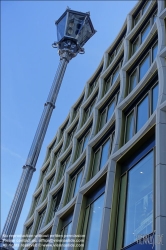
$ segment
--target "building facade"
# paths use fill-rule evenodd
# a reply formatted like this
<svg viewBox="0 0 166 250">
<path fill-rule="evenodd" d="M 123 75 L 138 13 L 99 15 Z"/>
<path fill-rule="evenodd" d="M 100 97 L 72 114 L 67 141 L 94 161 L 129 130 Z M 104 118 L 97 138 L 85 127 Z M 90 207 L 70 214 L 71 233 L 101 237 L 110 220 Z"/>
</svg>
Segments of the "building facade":
<svg viewBox="0 0 166 250">
<path fill-rule="evenodd" d="M 24 246 L 20 245 L 19 249 L 43 249 L 118 250 L 122 249 L 137 250 L 151 249 L 166 250 L 166 112 L 166 1 L 153 1 L 139 1 L 133 10 L 129 13 L 123 26 L 117 37 L 105 53 L 96 71 L 86 84 L 82 93 L 47 149 L 45 160 L 41 168 L 39 180 L 33 196 L 31 207 L 24 226 L 23 235 L 27 235 L 29 243 Z M 82 235 L 83 242 L 78 240 L 72 247 L 70 235 Z M 71 244 L 64 246 L 56 246 L 60 236 L 62 240 L 68 239 Z"/>
</svg>

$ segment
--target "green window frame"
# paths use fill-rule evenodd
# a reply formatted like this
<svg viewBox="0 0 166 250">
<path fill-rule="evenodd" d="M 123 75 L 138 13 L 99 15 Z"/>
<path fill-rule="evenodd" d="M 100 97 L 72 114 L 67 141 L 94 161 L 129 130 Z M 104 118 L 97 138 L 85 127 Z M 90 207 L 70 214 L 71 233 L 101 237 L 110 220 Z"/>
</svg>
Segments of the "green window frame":
<svg viewBox="0 0 166 250">
<path fill-rule="evenodd" d="M 112 131 L 109 136 L 109 137 L 106 138 L 97 149 L 94 149 L 93 152 L 92 156 L 93 158 L 92 163 L 91 178 L 97 174 L 97 172 L 98 172 L 103 168 L 107 161 L 112 151 L 114 141 L 115 131 Z"/>
<path fill-rule="evenodd" d="M 76 116 L 79 111 L 84 99 L 84 94 L 81 99 L 76 106 L 73 111 L 73 120 L 74 120 Z"/>
<path fill-rule="evenodd" d="M 153 55 L 157 56 L 158 41 L 155 40 L 151 46 L 146 54 L 138 64 L 132 71 L 129 75 L 129 81 L 128 94 L 132 91 L 145 75 L 148 70 L 152 64 L 155 59 Z M 145 70 L 143 69 L 143 65 L 145 65 L 147 66 L 147 70 Z"/>
<path fill-rule="evenodd" d="M 153 83 L 149 89 L 139 101 L 134 106 L 126 115 L 125 122 L 125 129 L 124 140 L 124 144 L 128 142 L 143 126 L 156 109 L 158 97 L 158 88 L 159 84 L 158 80 L 154 82 Z M 141 105 L 142 105 L 145 100 L 146 102 L 147 110 L 145 110 L 145 105 L 142 110 Z M 140 126 L 140 119 L 143 119 L 143 124 L 142 122 Z"/>
<path fill-rule="evenodd" d="M 59 140 L 60 141 L 64 133 L 64 132 L 68 125 L 69 120 L 67 120 L 67 121 L 63 127 L 61 129 Z"/>
</svg>

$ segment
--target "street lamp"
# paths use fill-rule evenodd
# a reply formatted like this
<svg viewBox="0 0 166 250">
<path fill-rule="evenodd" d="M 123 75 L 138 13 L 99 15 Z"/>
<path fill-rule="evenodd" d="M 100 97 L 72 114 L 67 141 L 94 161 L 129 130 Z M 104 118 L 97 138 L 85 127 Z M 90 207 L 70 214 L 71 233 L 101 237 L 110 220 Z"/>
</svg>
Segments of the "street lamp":
<svg viewBox="0 0 166 250">
<path fill-rule="evenodd" d="M 83 46 L 96 32 L 93 27 L 90 17 L 90 12 L 85 13 L 74 11 L 68 8 L 62 15 L 55 23 L 57 26 L 57 37 L 58 41 L 53 43 L 52 45 L 54 48 L 58 48 L 60 59 L 59 65 L 56 74 L 50 91 L 46 102 L 44 105 L 44 109 L 31 146 L 25 165 L 23 166 L 23 170 L 18 186 L 3 229 L 0 240 L 1 244 L 0 249 L 7 249 L 12 248 L 13 244 L 12 241 L 18 222 L 27 193 L 32 177 L 33 173 L 36 169 L 36 165 L 41 148 L 48 126 L 55 104 L 61 84 L 68 62 L 79 53 L 82 54 L 85 52 Z"/>
</svg>

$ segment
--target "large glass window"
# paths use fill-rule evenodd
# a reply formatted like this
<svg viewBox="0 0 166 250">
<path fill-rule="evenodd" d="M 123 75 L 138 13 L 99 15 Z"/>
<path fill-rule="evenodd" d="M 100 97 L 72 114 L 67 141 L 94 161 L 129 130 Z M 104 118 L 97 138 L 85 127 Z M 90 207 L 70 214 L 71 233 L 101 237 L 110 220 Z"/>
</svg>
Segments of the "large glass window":
<svg viewBox="0 0 166 250">
<path fill-rule="evenodd" d="M 98 149 L 94 151 L 93 158 L 93 165 L 91 175 L 92 178 L 98 171 L 103 168 L 107 161 L 112 150 L 112 148 L 114 140 L 114 130 L 109 137 L 103 142 L 105 143 L 102 143 L 100 147 L 96 148 Z"/>
<path fill-rule="evenodd" d="M 71 233 L 72 221 L 72 215 L 69 215 L 68 217 L 63 220 L 62 221 L 62 227 L 60 232 L 61 238 L 59 239 L 63 240 L 64 239 L 64 241 L 62 241 L 62 245 L 64 246 L 61 246 L 57 249 L 60 250 L 67 250 L 68 248 L 67 244 L 68 245 L 69 245 L 71 237 L 70 238 Z M 65 235 L 65 239 L 64 237 Z"/>
<path fill-rule="evenodd" d="M 149 87 L 149 90 L 142 99 L 142 100 L 135 105 L 127 115 L 126 113 L 125 132 L 125 142 L 129 141 L 134 135 L 136 133 L 140 130 L 149 118 L 151 114 L 155 111 L 157 105 L 158 97 L 158 82 L 156 82 L 156 83 L 151 86 L 153 87 Z"/>
<path fill-rule="evenodd" d="M 142 79 L 145 75 L 153 62 L 155 59 L 157 54 L 158 46 L 158 41 L 155 41 L 150 47 L 149 51 L 148 51 L 143 59 L 138 64 L 129 75 L 129 82 L 128 93 L 130 93 Z"/>
<path fill-rule="evenodd" d="M 85 213 L 84 221 L 83 234 L 85 234 L 85 243 L 84 250 L 87 250 L 98 249 L 100 236 L 101 226 L 103 210 L 104 202 L 104 194 L 103 194 L 96 199 L 95 199 L 87 205 Z M 87 203 L 89 203 L 88 201 Z"/>
<path fill-rule="evenodd" d="M 153 190 L 153 180 L 154 158 L 153 151 L 148 154 L 141 160 L 131 169 L 128 171 L 127 192 L 126 215 L 125 220 L 124 237 L 124 241 L 123 245 L 126 246 L 134 242 L 141 237 L 151 233 L 153 230 L 153 195 L 154 197 Z"/>
</svg>

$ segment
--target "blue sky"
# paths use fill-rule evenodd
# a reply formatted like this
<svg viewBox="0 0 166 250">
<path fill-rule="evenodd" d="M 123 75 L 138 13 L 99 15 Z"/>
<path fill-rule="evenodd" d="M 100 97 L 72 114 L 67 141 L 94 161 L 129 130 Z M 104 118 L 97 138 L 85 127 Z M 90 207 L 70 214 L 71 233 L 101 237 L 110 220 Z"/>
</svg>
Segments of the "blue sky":
<svg viewBox="0 0 166 250">
<path fill-rule="evenodd" d="M 19 222 L 16 232 L 16 234 L 21 234 L 25 220 L 29 211 L 32 195 L 36 187 L 39 175 L 39 171 L 45 158 L 46 148 L 55 135 L 58 128 L 63 122 L 69 113 L 70 109 L 82 92 L 85 84 L 94 72 L 100 62 L 105 51 L 115 39 L 123 24 L 129 11 L 133 8 L 137 1 L 1 1 L 1 88 L 2 92 L 1 101 L 1 173 L 1 225 L 3 226 L 5 221 L 22 172 L 22 167 L 25 163 L 41 114 L 59 62 L 59 57 L 56 49 L 53 49 L 51 45 L 56 39 L 56 27 L 54 23 L 58 19 L 68 6 L 72 9 L 83 12 L 90 11 L 92 21 L 97 32 L 85 45 L 85 54 L 72 59 L 67 68 L 51 120 L 43 145 L 37 165 L 37 170 L 34 174 Z"/>
</svg>

